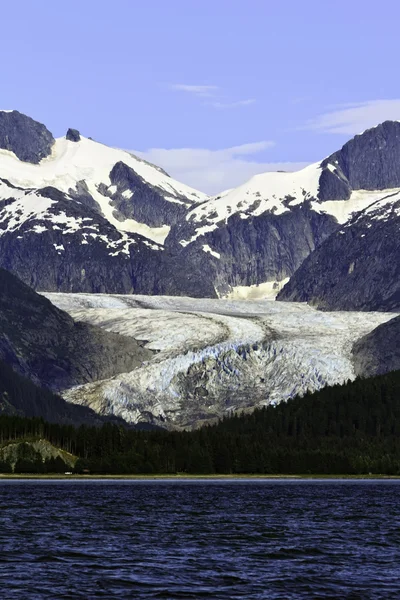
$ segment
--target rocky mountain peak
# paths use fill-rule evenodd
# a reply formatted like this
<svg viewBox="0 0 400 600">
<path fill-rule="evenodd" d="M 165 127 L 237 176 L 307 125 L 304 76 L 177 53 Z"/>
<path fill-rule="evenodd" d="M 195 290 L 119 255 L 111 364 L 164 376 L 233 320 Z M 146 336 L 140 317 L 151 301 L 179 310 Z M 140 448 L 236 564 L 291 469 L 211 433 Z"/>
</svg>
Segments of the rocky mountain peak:
<svg viewBox="0 0 400 600">
<path fill-rule="evenodd" d="M 69 128 L 66 135 L 66 139 L 73 142 L 79 142 L 81 139 L 80 132 L 76 129 Z"/>
<path fill-rule="evenodd" d="M 0 148 L 6 150 L 13 152 L 21 161 L 37 164 L 44 158 L 50 155 L 53 145 L 55 141 L 52 134 L 44 125 L 17 111 L 0 111 Z"/>
<path fill-rule="evenodd" d="M 341 149 L 328 157 L 321 163 L 322 171 L 320 182 L 319 196 L 320 200 L 349 199 L 352 190 L 382 190 L 400 187 L 400 121 L 385 121 L 375 127 L 371 128 L 349 140 Z"/>
</svg>

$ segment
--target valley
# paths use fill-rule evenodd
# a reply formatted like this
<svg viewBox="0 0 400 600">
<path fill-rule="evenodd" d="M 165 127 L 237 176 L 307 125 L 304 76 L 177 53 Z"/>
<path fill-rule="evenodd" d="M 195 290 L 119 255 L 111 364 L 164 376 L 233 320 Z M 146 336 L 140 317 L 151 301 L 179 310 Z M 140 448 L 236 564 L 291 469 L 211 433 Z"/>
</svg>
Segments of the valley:
<svg viewBox="0 0 400 600">
<path fill-rule="evenodd" d="M 353 137 L 331 155 L 298 171 L 265 172 L 254 176 L 240 185 L 211 197 L 174 179 L 161 168 L 125 150 L 107 146 L 72 129 L 57 139 L 43 124 L 17 111 L 0 111 L 0 240 L 1 324 L 0 359 L 35 384 L 61 394 L 73 409 L 84 409 L 83 419 L 115 419 L 133 425 L 159 426 L 168 429 L 193 429 L 231 414 L 269 405 L 366 375 L 373 376 L 400 368 L 397 316 L 400 312 L 399 231 L 400 215 L 400 121 L 386 121 Z M 7 411 L 20 411 L 21 399 L 15 393 L 11 405 L 7 398 Z"/>
</svg>

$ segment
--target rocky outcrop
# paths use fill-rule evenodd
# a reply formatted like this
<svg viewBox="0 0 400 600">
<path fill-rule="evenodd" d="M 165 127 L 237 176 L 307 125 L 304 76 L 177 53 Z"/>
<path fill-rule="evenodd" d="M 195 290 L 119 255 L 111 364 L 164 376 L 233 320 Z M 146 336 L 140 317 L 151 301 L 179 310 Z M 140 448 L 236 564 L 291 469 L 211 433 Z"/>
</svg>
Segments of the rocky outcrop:
<svg viewBox="0 0 400 600">
<path fill-rule="evenodd" d="M 339 174 L 346 179 L 353 190 L 380 190 L 400 187 L 400 121 L 386 121 L 385 122 L 356 136 L 344 145 L 341 150 L 328 157 L 321 165 L 329 164 L 337 165 Z"/>
<path fill-rule="evenodd" d="M 182 237 L 182 230 L 172 231 L 167 241 L 167 249 L 173 235 L 175 236 L 175 249 L 181 248 L 180 255 L 199 272 L 207 273 L 207 279 L 211 280 L 215 289 L 220 295 L 224 295 L 233 287 L 241 285 L 249 286 L 267 281 L 280 280 L 292 276 L 308 255 L 326 239 L 338 226 L 336 220 L 329 215 L 314 212 L 307 203 L 295 207 L 281 215 L 275 215 L 267 212 L 259 216 L 253 216 L 243 219 L 240 214 L 233 214 L 225 223 L 201 236 L 194 242 L 182 248 L 178 240 Z M 202 295 L 207 295 L 205 287 Z"/>
<path fill-rule="evenodd" d="M 340 168 L 335 161 L 333 168 L 329 168 L 327 164 L 332 165 L 330 157 L 322 163 L 322 169 L 319 181 L 318 199 L 321 201 L 337 200 L 339 199 L 344 200 L 348 200 L 351 195 L 352 189 L 348 180 Z"/>
<path fill-rule="evenodd" d="M 379 326 L 370 333 L 356 342 L 353 347 L 353 361 L 356 374 L 365 377 L 382 374 L 396 370 L 400 370 L 400 317 L 397 317 Z"/>
<path fill-rule="evenodd" d="M 0 448 L 0 463 L 5 463 L 11 466 L 11 471 L 14 471 L 19 461 L 24 461 L 23 464 L 28 465 L 31 463 L 41 464 L 48 463 L 56 459 L 60 459 L 67 469 L 73 469 L 78 458 L 66 451 L 56 447 L 45 439 L 39 439 L 34 441 L 12 442 Z"/>
<path fill-rule="evenodd" d="M 321 164 L 322 170 L 319 183 L 318 198 L 323 201 L 340 199 L 347 200 L 350 196 L 352 190 L 382 190 L 400 187 L 400 122 L 394 121 L 385 121 L 385 122 L 356 136 L 348 142 L 338 151 L 326 158 Z"/>
<path fill-rule="evenodd" d="M 109 174 L 111 183 L 116 189 L 112 192 L 109 187 L 104 193 L 112 198 L 112 205 L 115 209 L 114 214 L 117 219 L 132 218 L 151 227 L 160 227 L 173 224 L 184 218 L 187 212 L 187 207 L 191 205 L 183 196 L 181 200 L 175 199 L 174 203 L 167 199 L 160 189 L 147 183 L 131 168 L 123 162 L 117 162 Z"/>
<path fill-rule="evenodd" d="M 7 271 L 0 270 L 0 358 L 8 364 L 18 373 L 30 378 L 36 383 L 55 390 L 59 390 L 78 384 L 105 378 L 123 372 L 131 370 L 151 357 L 152 353 L 133 339 L 121 335 L 109 333 L 90 325 L 74 322 L 70 316 L 53 306 L 50 301 L 36 293 Z"/>
<path fill-rule="evenodd" d="M 69 128 L 66 135 L 66 139 L 73 142 L 79 142 L 81 138 L 80 133 L 78 130 Z"/>
<path fill-rule="evenodd" d="M 343 227 L 334 233 L 317 249 L 309 256 L 278 295 L 277 300 L 308 302 L 321 309 L 330 310 L 378 310 L 393 311 L 400 310 L 400 240 L 399 236 L 400 218 L 400 194 L 393 194 L 358 214 Z"/>
<path fill-rule="evenodd" d="M 51 133 L 44 125 L 17 111 L 9 111 L 11 112 L 0 111 L 0 148 L 13 152 L 21 161 L 37 164 L 44 158 L 50 155 L 52 147 L 55 141 Z"/>
</svg>

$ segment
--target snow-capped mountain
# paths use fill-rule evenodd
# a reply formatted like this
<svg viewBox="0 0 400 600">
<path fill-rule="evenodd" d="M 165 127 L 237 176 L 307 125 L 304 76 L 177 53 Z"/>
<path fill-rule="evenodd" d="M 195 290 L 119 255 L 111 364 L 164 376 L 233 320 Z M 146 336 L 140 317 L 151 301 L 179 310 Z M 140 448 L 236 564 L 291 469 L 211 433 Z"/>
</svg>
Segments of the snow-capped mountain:
<svg viewBox="0 0 400 600">
<path fill-rule="evenodd" d="M 55 140 L 50 132 L 42 125 L 15 111 L 4 112 L 0 114 L 0 264 L 15 272 L 26 282 L 38 289 L 130 292 L 135 290 L 163 288 L 156 275 L 164 259 L 158 256 L 164 249 L 163 243 L 173 224 L 184 217 L 189 207 L 206 199 L 205 195 L 172 179 L 162 170 L 124 151 L 108 147 L 82 136 L 75 130 L 68 130 L 67 136 Z"/>
<path fill-rule="evenodd" d="M 392 191 L 357 214 L 333 234 L 314 252 L 307 258 L 278 296 L 278 300 L 307 301 L 320 308 L 327 310 L 399 310 L 400 303 L 400 191 Z"/>
<path fill-rule="evenodd" d="M 0 265 L 16 273 L 22 280 L 38 290 L 47 291 L 157 294 L 202 297 L 274 297 L 298 270 L 307 258 L 332 239 L 346 239 L 338 230 L 357 224 L 357 214 L 380 201 L 393 203 L 400 188 L 400 122 L 386 122 L 354 138 L 329 157 L 296 173 L 265 173 L 236 188 L 211 198 L 169 177 L 163 170 L 140 159 L 125 151 L 111 148 L 80 135 L 78 131 L 70 129 L 65 137 L 55 140 L 46 127 L 15 111 L 2 111 L 0 115 Z M 302 282 L 297 278 L 296 297 L 302 297 Z M 280 298 L 294 294 L 291 282 Z M 311 290 L 308 299 L 316 299 Z"/>
<path fill-rule="evenodd" d="M 256 176 L 240 187 L 226 192 L 195 207 L 187 213 L 185 228 L 181 228 L 179 243 L 187 250 L 194 246 L 212 255 L 217 266 L 215 279 L 217 292 L 234 296 L 237 292 L 253 294 L 256 286 L 261 294 L 277 292 L 286 284 L 278 299 L 307 300 L 332 308 L 376 309 L 400 307 L 400 255 L 398 241 L 398 194 L 400 190 L 400 122 L 386 122 L 357 136 L 344 145 L 342 149 L 322 161 L 295 173 L 267 173 Z M 351 252 L 346 241 L 354 238 L 362 222 L 369 235 L 361 233 L 362 247 L 353 242 Z M 336 285 L 338 277 L 349 270 L 348 293 Z M 320 294 L 323 283 L 327 282 L 325 293 Z M 356 273 L 350 264 L 359 265 Z M 382 302 L 386 296 L 392 300 Z M 369 241 L 374 235 L 375 243 Z"/>
</svg>

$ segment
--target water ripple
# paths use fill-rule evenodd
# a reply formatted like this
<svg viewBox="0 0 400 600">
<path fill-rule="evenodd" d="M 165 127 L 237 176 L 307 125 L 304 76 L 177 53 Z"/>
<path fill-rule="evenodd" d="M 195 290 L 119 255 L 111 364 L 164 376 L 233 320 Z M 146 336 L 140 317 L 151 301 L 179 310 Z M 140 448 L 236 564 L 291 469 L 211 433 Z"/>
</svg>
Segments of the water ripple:
<svg viewBox="0 0 400 600">
<path fill-rule="evenodd" d="M 400 481 L 313 482 L 305 481 L 134 481 L 60 482 L 2 480 L 0 486 L 0 596 L 6 600 L 21 599 L 33 600 L 75 598 L 134 598 L 291 599 L 312 598 L 361 600 L 400 598 Z"/>
</svg>

